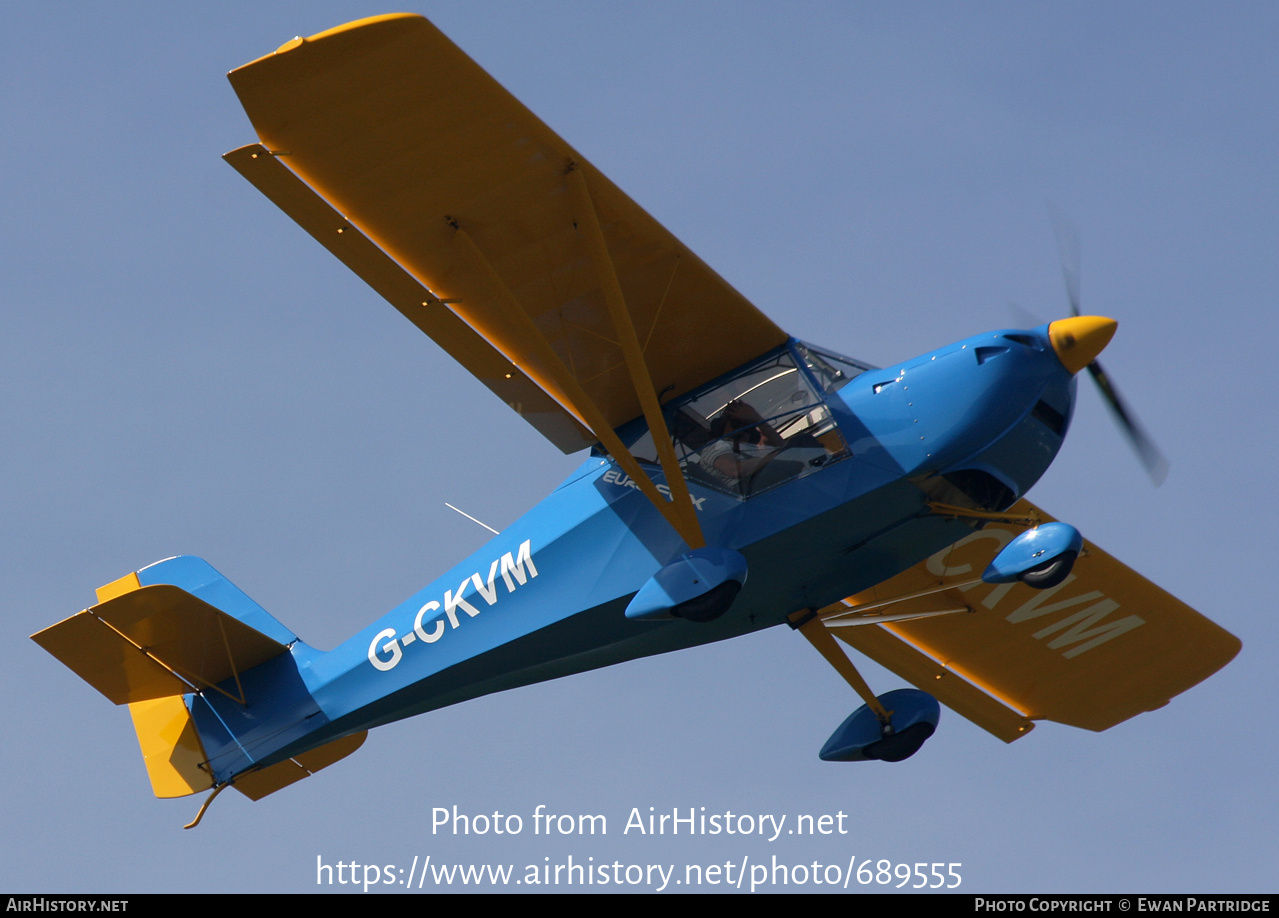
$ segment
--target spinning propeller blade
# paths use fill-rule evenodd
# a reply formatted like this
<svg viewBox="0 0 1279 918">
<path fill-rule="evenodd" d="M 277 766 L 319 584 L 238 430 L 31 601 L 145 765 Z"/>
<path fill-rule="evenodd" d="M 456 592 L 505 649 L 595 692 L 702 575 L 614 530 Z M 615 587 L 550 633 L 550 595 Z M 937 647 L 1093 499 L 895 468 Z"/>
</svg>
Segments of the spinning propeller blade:
<svg viewBox="0 0 1279 918">
<path fill-rule="evenodd" d="M 1156 486 L 1161 485 L 1167 476 L 1169 465 L 1164 456 L 1127 407 L 1107 375 L 1098 362 L 1094 361 L 1086 367 L 1096 383 L 1104 399 L 1145 467 L 1150 478 Z"/>
<path fill-rule="evenodd" d="M 1101 365 L 1094 359 L 1087 362 L 1087 368 L 1099 391 L 1145 468 L 1153 483 L 1158 487 L 1165 480 L 1169 466 L 1168 462 L 1125 403 Z M 1072 315 L 1080 318 L 1080 250 L 1078 233 L 1073 225 L 1060 209 L 1049 202 L 1048 207 L 1057 240 L 1060 261 Z"/>
</svg>

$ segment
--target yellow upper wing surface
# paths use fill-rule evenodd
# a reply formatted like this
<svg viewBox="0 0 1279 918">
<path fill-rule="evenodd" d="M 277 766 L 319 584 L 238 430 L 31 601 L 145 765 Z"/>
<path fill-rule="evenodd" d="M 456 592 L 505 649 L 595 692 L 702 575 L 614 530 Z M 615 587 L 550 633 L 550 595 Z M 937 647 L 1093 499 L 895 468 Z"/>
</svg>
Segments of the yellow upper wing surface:
<svg viewBox="0 0 1279 918">
<path fill-rule="evenodd" d="M 836 635 L 1005 740 L 1016 739 L 1035 720 L 1050 720 L 1098 731 L 1162 705 L 1226 665 L 1240 650 L 1240 640 L 1089 542 L 1064 583 L 1040 592 L 1019 583 L 944 589 L 976 580 L 996 553 L 1027 526 L 994 522 L 895 578 L 822 613 Z M 1024 500 L 1008 512 L 1015 516 L 1037 515 L 1044 523 L 1053 519 Z M 942 591 L 871 610 L 877 602 L 939 587 Z M 894 618 L 927 615 L 872 624 L 876 617 Z"/>
<path fill-rule="evenodd" d="M 786 335 L 422 17 L 395 15 L 366 19 L 290 43 L 228 75 L 262 142 L 227 154 L 232 164 L 566 453 L 597 439 L 583 427 L 618 426 L 641 414 L 641 402 L 625 362 L 616 313 L 610 315 L 606 298 L 620 294 L 655 392 L 666 398 L 687 391 L 786 341 Z"/>
</svg>

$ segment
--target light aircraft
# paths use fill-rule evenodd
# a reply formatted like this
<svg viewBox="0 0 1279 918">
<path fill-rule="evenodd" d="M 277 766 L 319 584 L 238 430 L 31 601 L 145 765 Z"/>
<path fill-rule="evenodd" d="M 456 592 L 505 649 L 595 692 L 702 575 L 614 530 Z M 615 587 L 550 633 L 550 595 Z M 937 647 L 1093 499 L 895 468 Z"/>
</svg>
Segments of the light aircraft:
<svg viewBox="0 0 1279 918">
<path fill-rule="evenodd" d="M 1240 641 L 1023 499 L 1054 459 L 1071 424 L 1078 372 L 1088 369 L 1156 478 L 1164 464 L 1095 362 L 1117 324 L 1080 313 L 1076 286 L 1066 272 L 1073 316 L 1032 329 L 988 332 L 882 370 L 792 338 L 757 310 L 422 17 L 388 14 L 294 40 L 229 75 L 260 139 L 224 157 L 240 173 L 563 452 L 590 454 L 552 494 L 469 558 L 333 650 L 313 649 L 200 558 L 170 557 L 99 588 L 96 604 L 32 637 L 116 704 L 128 704 L 157 797 L 211 791 L 192 826 L 227 786 L 258 800 L 354 752 L 370 728 L 489 693 L 785 624 L 800 632 L 864 700 L 819 751 L 828 761 L 901 760 L 916 752 L 937 726 L 941 703 L 1009 743 L 1044 719 L 1099 731 L 1163 704 L 1227 664 Z M 914 685 L 876 696 L 836 637 Z"/>
</svg>

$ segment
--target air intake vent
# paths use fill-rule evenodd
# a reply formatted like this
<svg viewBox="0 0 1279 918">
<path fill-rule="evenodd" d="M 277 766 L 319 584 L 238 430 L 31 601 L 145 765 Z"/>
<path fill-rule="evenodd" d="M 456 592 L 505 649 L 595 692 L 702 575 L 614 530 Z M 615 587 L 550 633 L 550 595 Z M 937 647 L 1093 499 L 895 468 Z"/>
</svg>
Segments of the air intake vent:
<svg viewBox="0 0 1279 918">
<path fill-rule="evenodd" d="M 1064 437 L 1066 425 L 1066 418 L 1054 408 L 1041 400 L 1032 409 L 1031 416 L 1045 425 L 1059 437 Z"/>
</svg>

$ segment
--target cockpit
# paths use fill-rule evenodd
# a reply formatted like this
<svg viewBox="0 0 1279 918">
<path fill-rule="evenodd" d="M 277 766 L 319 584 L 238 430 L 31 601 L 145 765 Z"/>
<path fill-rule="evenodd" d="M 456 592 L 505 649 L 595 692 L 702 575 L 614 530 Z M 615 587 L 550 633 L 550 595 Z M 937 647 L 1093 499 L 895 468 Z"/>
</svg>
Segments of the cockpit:
<svg viewBox="0 0 1279 918">
<path fill-rule="evenodd" d="M 665 405 L 663 412 L 681 468 L 687 480 L 745 499 L 810 474 L 851 454 L 824 399 L 868 368 L 852 360 L 795 341 L 757 361 Z M 651 433 L 641 421 L 633 431 L 622 431 L 624 443 L 631 432 L 630 451 L 641 462 L 657 465 L 659 461 Z"/>
</svg>

